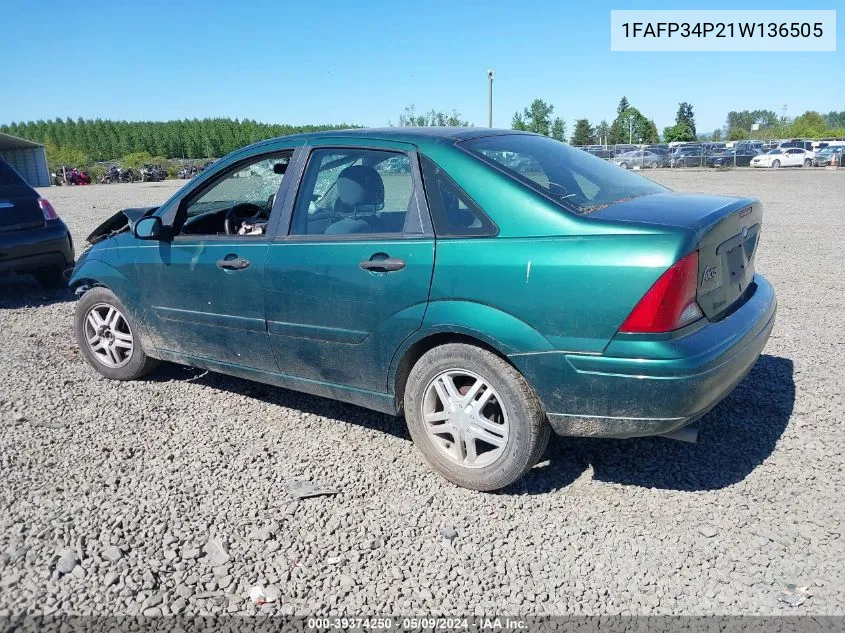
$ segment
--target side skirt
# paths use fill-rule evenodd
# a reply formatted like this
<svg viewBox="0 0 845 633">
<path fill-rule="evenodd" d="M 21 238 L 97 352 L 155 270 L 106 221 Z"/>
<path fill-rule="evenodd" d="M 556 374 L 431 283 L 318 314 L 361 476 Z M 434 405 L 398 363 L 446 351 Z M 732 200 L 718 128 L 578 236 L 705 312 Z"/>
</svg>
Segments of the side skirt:
<svg viewBox="0 0 845 633">
<path fill-rule="evenodd" d="M 393 394 L 381 393 L 348 387 L 336 384 L 302 378 L 250 368 L 234 364 L 220 362 L 209 359 L 185 355 L 158 349 L 154 355 L 161 360 L 186 365 L 301 392 L 344 402 L 392 415 L 397 415 L 399 411 Z"/>
</svg>

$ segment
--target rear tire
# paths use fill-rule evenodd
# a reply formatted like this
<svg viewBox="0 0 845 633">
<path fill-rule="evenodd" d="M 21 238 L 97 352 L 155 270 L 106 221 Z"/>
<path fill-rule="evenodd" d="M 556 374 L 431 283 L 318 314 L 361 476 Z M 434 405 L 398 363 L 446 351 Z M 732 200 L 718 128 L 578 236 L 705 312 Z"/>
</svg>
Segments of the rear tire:
<svg viewBox="0 0 845 633">
<path fill-rule="evenodd" d="M 123 304 L 109 289 L 96 287 L 87 291 L 77 302 L 75 315 L 74 328 L 80 350 L 90 365 L 104 377 L 114 380 L 133 380 L 141 377 L 153 370 L 157 366 L 159 361 L 146 355 L 140 344 L 136 328 Z"/>
<path fill-rule="evenodd" d="M 404 400 L 405 416 L 411 436 L 428 463 L 445 478 L 458 486 L 481 491 L 497 490 L 515 482 L 536 464 L 548 446 L 551 430 L 540 402 L 523 376 L 503 359 L 488 351 L 471 345 L 452 343 L 437 347 L 424 354 L 412 368 L 406 384 Z"/>
<path fill-rule="evenodd" d="M 41 287 L 47 289 L 58 289 L 65 288 L 67 283 L 64 277 L 62 268 L 58 266 L 48 266 L 35 271 L 34 276 Z"/>
</svg>

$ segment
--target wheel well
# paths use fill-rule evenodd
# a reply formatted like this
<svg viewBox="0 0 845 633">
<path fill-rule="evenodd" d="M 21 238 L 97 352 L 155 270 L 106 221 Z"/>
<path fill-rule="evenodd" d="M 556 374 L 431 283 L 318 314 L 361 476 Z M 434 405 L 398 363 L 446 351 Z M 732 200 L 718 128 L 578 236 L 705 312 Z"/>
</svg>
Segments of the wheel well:
<svg viewBox="0 0 845 633">
<path fill-rule="evenodd" d="M 83 278 L 75 281 L 70 288 L 70 289 L 74 291 L 77 296 L 80 296 L 93 287 L 107 287 L 95 280 L 96 279 L 87 278 Z"/>
<path fill-rule="evenodd" d="M 471 336 L 459 333 L 444 332 L 430 335 L 416 342 L 407 349 L 399 362 L 394 378 L 394 395 L 397 408 L 400 414 L 403 406 L 405 386 L 411 369 L 424 354 L 434 348 L 447 343 L 462 343 L 475 346 L 487 350 L 513 365 L 509 359 L 497 349 L 485 342 Z"/>
</svg>

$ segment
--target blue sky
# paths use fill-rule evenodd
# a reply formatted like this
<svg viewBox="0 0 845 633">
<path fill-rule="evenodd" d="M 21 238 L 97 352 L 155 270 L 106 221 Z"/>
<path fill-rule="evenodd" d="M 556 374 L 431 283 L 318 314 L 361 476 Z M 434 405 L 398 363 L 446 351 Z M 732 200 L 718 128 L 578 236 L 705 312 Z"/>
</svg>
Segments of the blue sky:
<svg viewBox="0 0 845 633">
<path fill-rule="evenodd" d="M 173 2 L 116 0 L 86 5 L 50 1 L 20 5 L 0 43 L 0 123 L 43 118 L 69 117 L 159 120 L 224 116 L 283 123 L 356 123 L 377 127 L 395 121 L 408 103 L 419 109 L 455 109 L 475 125 L 486 125 L 486 68 L 495 68 L 494 126 L 509 127 L 513 113 L 538 96 L 552 103 L 571 131 L 576 118 L 613 120 L 617 102 L 623 94 L 660 128 L 672 124 L 679 100 L 693 103 L 699 130 L 706 133 L 722 125 L 729 110 L 767 108 L 780 113 L 785 102 L 792 117 L 807 110 L 845 110 L 845 12 L 839 12 L 838 52 L 794 53 L 630 53 L 610 51 L 610 9 L 632 8 L 621 2 L 500 1 L 348 2 L 227 1 Z M 832 9 L 841 3 L 770 1 L 762 3 L 704 2 L 682 8 Z M 643 9 L 680 8 L 677 3 L 651 2 Z"/>
</svg>

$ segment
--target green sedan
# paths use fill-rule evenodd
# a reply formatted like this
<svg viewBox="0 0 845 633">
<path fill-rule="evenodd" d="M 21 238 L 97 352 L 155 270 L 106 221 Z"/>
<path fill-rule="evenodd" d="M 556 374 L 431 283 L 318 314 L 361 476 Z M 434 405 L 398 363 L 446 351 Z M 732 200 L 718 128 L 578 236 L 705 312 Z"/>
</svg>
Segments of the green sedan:
<svg viewBox="0 0 845 633">
<path fill-rule="evenodd" d="M 99 373 L 114 380 L 138 379 L 162 361 L 180 363 L 348 402 L 404 418 L 414 441 L 432 467 L 454 484 L 480 490 L 497 490 L 516 481 L 542 457 L 552 431 L 562 435 L 626 438 L 653 435 L 694 439 L 693 423 L 726 396 L 754 365 L 773 329 L 776 303 L 772 286 L 753 269 L 763 212 L 756 199 L 679 194 L 565 144 L 533 134 L 470 128 L 395 128 L 324 132 L 272 139 L 237 151 L 213 164 L 159 207 L 123 210 L 95 230 L 69 281 L 79 295 L 74 327 L 82 354 Z"/>
</svg>

